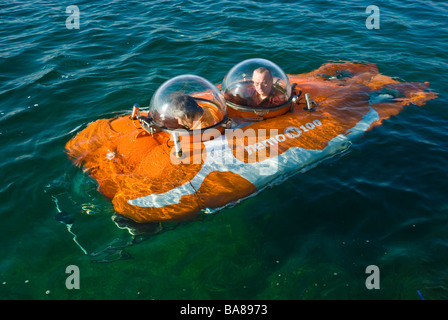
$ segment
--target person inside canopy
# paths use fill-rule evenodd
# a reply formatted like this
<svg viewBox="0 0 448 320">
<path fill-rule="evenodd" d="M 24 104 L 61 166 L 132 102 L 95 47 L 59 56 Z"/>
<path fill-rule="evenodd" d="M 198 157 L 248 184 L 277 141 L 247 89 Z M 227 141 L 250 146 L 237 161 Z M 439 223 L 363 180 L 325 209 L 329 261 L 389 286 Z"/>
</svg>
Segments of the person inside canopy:
<svg viewBox="0 0 448 320">
<path fill-rule="evenodd" d="M 253 81 L 253 87 L 249 89 L 249 94 L 253 100 L 249 102 L 249 106 L 254 107 L 266 107 L 277 106 L 282 104 L 286 102 L 286 98 L 283 92 L 273 86 L 273 77 L 269 69 L 263 67 L 259 67 L 253 71 L 252 79 Z"/>
<path fill-rule="evenodd" d="M 221 90 L 226 101 L 228 107 L 232 110 L 231 117 L 235 117 L 233 110 L 238 110 L 238 112 L 246 112 L 246 114 L 239 114 L 244 117 L 250 117 L 251 113 L 255 112 L 254 109 L 268 112 L 272 111 L 277 112 L 278 108 L 283 108 L 288 109 L 288 103 L 292 95 L 292 88 L 288 77 L 281 68 L 271 61 L 264 59 L 255 58 L 242 61 L 230 69 L 224 78 Z"/>
<path fill-rule="evenodd" d="M 207 128 L 213 126 L 217 121 L 218 115 L 209 108 L 205 107 L 204 108 L 199 105 L 194 98 L 186 94 L 180 93 L 174 93 L 171 102 L 172 114 L 177 121 L 179 125 L 189 130 L 193 130 Z"/>
</svg>

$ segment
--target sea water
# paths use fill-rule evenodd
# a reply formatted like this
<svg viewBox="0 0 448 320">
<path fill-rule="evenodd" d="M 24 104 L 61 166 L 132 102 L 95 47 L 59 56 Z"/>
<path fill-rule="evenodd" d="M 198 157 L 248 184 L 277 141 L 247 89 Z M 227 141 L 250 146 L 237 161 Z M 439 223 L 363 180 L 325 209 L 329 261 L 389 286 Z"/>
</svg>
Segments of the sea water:
<svg viewBox="0 0 448 320">
<path fill-rule="evenodd" d="M 369 1 L 251 1 L 208 0 L 122 1 L 23 1 L 2 1 L 0 8 L 0 299 L 416 299 L 448 299 L 448 122 L 446 80 L 448 43 L 446 18 L 448 6 L 444 1 L 376 1 L 373 10 Z M 381 73 L 408 81 L 427 82 L 440 96 L 423 107 L 410 106 L 353 142 L 347 151 L 300 172 L 294 176 L 224 210 L 202 215 L 197 221 L 132 227 L 116 218 L 110 201 L 98 191 L 95 181 L 71 163 L 64 152 L 65 143 L 94 120 L 130 113 L 135 102 L 148 107 L 153 92 L 165 81 L 181 74 L 197 74 L 218 85 L 231 67 L 243 60 L 257 57 L 271 60 L 289 74 L 309 72 L 326 62 L 344 60 L 376 63 Z M 369 286 L 370 266 L 378 267 L 377 287 Z"/>
</svg>

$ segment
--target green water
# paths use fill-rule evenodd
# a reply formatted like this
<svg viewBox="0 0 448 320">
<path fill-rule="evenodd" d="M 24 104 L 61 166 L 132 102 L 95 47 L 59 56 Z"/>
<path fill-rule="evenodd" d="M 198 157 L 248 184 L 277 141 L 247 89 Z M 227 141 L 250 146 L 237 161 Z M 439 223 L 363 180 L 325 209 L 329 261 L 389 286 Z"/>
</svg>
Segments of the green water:
<svg viewBox="0 0 448 320">
<path fill-rule="evenodd" d="M 337 3 L 326 1 L 83 1 L 77 2 L 80 12 L 80 29 L 66 29 L 68 1 L 8 1 L 0 3 L 0 245 L 0 299 L 409 299 L 420 300 L 417 289 L 426 300 L 448 298 L 448 119 L 446 90 L 448 5 L 442 1 L 382 1 L 374 3 L 380 8 L 380 29 L 367 30 L 365 9 L 371 2 L 349 1 Z M 423 107 L 410 106 L 355 142 L 347 152 L 297 174 L 281 184 L 265 190 L 257 196 L 212 215 L 202 215 L 197 221 L 159 226 L 135 236 L 115 224 L 111 218 L 114 214 L 111 202 L 97 191 L 96 183 L 68 160 L 64 152 L 65 143 L 92 121 L 129 112 L 134 102 L 147 107 L 153 93 L 164 81 L 181 74 L 193 73 L 219 84 L 229 69 L 242 60 L 256 57 L 269 59 L 291 74 L 308 72 L 329 61 L 342 60 L 374 62 L 382 73 L 409 81 L 428 82 L 440 96 Z M 377 265 L 380 271 L 380 289 L 368 290 L 365 285 L 368 265 Z M 80 289 L 66 289 L 66 267 L 76 265 L 80 272 Z"/>
</svg>

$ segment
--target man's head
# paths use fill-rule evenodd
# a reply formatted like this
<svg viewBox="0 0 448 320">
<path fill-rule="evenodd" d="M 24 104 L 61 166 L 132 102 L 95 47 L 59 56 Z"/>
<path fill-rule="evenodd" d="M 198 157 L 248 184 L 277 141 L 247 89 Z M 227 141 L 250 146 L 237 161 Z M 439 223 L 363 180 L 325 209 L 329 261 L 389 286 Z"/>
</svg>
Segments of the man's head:
<svg viewBox="0 0 448 320">
<path fill-rule="evenodd" d="M 264 98 L 268 96 L 271 92 L 272 91 L 273 79 L 271 72 L 267 68 L 261 67 L 254 70 L 252 78 L 254 85 L 255 89 L 260 96 L 260 97 Z"/>
<path fill-rule="evenodd" d="M 184 94 L 175 94 L 171 100 L 172 104 L 172 113 L 174 117 L 178 122 L 179 125 L 181 125 L 190 130 L 193 126 L 193 122 L 201 117 L 204 111 L 196 102 L 195 99 L 188 95 Z"/>
</svg>

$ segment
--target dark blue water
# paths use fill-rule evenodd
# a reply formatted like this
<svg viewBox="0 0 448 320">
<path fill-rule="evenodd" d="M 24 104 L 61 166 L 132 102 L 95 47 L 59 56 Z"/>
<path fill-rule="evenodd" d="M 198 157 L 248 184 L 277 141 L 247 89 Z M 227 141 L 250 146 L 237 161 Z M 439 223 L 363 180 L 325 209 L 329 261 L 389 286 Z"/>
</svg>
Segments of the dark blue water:
<svg viewBox="0 0 448 320">
<path fill-rule="evenodd" d="M 78 1 L 80 29 L 68 29 L 66 8 L 74 3 L 67 1 L 3 1 L 0 5 L 0 299 L 421 299 L 419 292 L 427 300 L 448 298 L 448 122 L 447 99 L 448 5 L 443 1 L 378 1 L 374 3 L 380 10 L 380 29 L 368 29 L 366 25 L 368 1 L 346 1 L 339 3 L 327 1 L 115 1 Z M 134 235 L 112 221 L 114 212 L 111 203 L 97 191 L 95 182 L 69 161 L 64 153 L 65 143 L 92 121 L 129 112 L 134 102 L 147 107 L 153 93 L 164 81 L 181 74 L 193 73 L 219 84 L 229 69 L 242 60 L 256 57 L 269 59 L 291 74 L 309 72 L 330 61 L 344 60 L 374 62 L 383 74 L 417 82 L 429 81 L 440 97 L 423 107 L 410 106 L 354 143 L 346 153 L 327 160 L 235 206 L 192 222 L 157 226 Z M 366 267 L 375 264 L 380 270 L 380 289 L 366 289 Z M 71 265 L 78 266 L 80 289 L 68 289 L 66 268 Z"/>
</svg>

